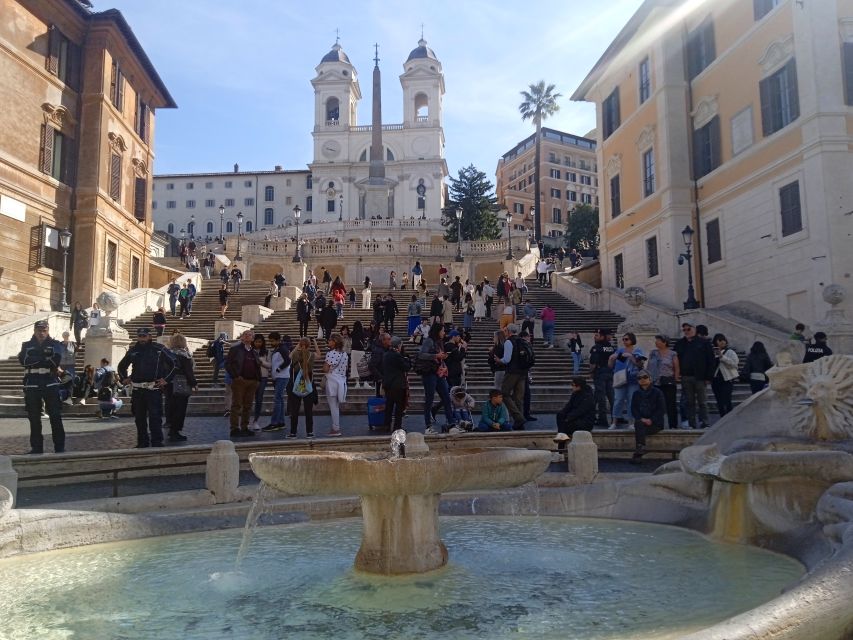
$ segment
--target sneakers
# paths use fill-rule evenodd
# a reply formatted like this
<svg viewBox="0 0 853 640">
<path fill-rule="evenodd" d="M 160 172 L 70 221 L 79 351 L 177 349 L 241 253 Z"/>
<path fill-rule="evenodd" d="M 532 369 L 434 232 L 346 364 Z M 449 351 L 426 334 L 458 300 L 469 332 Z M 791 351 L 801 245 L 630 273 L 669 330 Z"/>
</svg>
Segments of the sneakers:
<svg viewBox="0 0 853 640">
<path fill-rule="evenodd" d="M 679 428 L 684 429 L 689 429 L 691 428 L 688 421 L 686 419 L 679 424 Z"/>
<path fill-rule="evenodd" d="M 333 429 L 325 434 L 329 437 L 339 437 L 343 434 L 342 433 L 339 429 Z"/>
<path fill-rule="evenodd" d="M 439 431 L 430 426 L 425 429 L 424 434 L 427 435 L 439 435 Z"/>
<path fill-rule="evenodd" d="M 700 429 L 706 429 L 710 428 L 710 425 L 705 422 L 702 422 L 699 426 Z"/>
<path fill-rule="evenodd" d="M 286 436 L 287 439 L 293 439 L 297 438 L 297 434 L 293 433 L 288 433 Z"/>
<path fill-rule="evenodd" d="M 529 416 L 525 416 L 525 421 L 536 421 L 538 420 L 536 417 L 528 415 Z"/>
<path fill-rule="evenodd" d="M 284 428 L 285 424 L 276 424 L 272 423 L 262 428 L 261 427 L 260 431 L 265 432 L 269 432 L 281 430 Z"/>
<path fill-rule="evenodd" d="M 608 430 L 615 430 L 619 427 L 618 426 L 615 422 L 609 425 Z"/>
<path fill-rule="evenodd" d="M 180 433 L 176 433 L 172 434 L 169 434 L 168 439 L 169 442 L 178 442 L 187 441 L 188 437 Z"/>
<path fill-rule="evenodd" d="M 467 432 L 465 430 L 457 426 L 456 426 L 449 428 L 448 433 L 451 435 L 456 435 Z"/>
<path fill-rule="evenodd" d="M 86 400 L 85 398 L 81 398 L 78 404 L 80 405 L 84 405 L 86 404 Z"/>
<path fill-rule="evenodd" d="M 313 432 L 309 433 L 307 433 L 306 438 L 308 439 L 312 439 L 315 437 Z"/>
<path fill-rule="evenodd" d="M 261 426 L 256 422 L 258 421 L 255 421 L 250 424 L 250 427 L 249 427 L 251 431 L 258 432 L 262 431 L 262 430 Z"/>
<path fill-rule="evenodd" d="M 63 403 L 67 405 L 73 405 L 73 402 L 71 398 L 69 397 L 64 400 Z"/>
</svg>

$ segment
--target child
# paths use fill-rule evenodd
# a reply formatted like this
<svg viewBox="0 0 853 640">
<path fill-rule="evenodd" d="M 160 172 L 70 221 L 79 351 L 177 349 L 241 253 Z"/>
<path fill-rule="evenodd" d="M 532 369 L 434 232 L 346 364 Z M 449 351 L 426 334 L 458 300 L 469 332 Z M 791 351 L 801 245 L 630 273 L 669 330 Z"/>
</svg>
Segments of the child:
<svg viewBox="0 0 853 640">
<path fill-rule="evenodd" d="M 483 432 L 502 431 L 512 431 L 512 423 L 507 409 L 503 403 L 503 396 L 501 391 L 497 389 L 492 389 L 489 393 L 489 401 L 484 405 L 480 421 L 475 430 Z"/>
<path fill-rule="evenodd" d="M 461 386 L 455 386 L 450 390 L 451 400 L 451 406 L 453 414 L 453 420 L 460 430 L 467 431 L 473 430 L 472 411 L 476 404 L 474 398 Z"/>
</svg>

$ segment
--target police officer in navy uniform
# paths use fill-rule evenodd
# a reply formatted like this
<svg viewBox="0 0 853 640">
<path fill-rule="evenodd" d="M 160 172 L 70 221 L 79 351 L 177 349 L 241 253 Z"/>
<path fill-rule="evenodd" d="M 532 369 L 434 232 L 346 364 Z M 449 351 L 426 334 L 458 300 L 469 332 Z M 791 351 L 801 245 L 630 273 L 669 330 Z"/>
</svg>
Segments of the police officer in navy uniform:
<svg viewBox="0 0 853 640">
<path fill-rule="evenodd" d="M 60 363 L 64 350 L 62 344 L 49 336 L 49 326 L 46 320 L 35 322 L 33 338 L 23 344 L 18 357 L 20 364 L 26 368 L 23 383 L 26 409 L 30 425 L 30 454 L 40 454 L 44 453 L 41 418 L 43 404 L 49 417 L 55 453 L 65 452 L 65 433 L 61 416 L 60 385 Z"/>
<path fill-rule="evenodd" d="M 808 363 L 813 362 L 821 358 L 832 355 L 832 351 L 827 345 L 827 335 L 823 332 L 816 332 L 813 337 L 813 342 L 806 345 L 803 363 Z"/>
<path fill-rule="evenodd" d="M 601 329 L 594 334 L 595 345 L 590 349 L 589 365 L 591 369 L 594 386 L 594 396 L 598 417 L 594 426 L 605 427 L 609 425 L 609 415 L 614 403 L 613 378 L 613 371 L 608 364 L 610 356 L 615 353 L 615 348 L 611 342 L 609 329 Z"/>
<path fill-rule="evenodd" d="M 163 389 L 177 372 L 175 359 L 171 352 L 162 345 L 152 340 L 150 327 L 142 327 L 137 330 L 137 341 L 128 351 L 119 363 L 117 368 L 119 377 L 124 384 L 132 383 L 132 406 L 137 432 L 137 448 L 163 447 L 162 417 L 163 411 Z M 132 366 L 132 373 L 128 377 L 128 366 Z"/>
</svg>

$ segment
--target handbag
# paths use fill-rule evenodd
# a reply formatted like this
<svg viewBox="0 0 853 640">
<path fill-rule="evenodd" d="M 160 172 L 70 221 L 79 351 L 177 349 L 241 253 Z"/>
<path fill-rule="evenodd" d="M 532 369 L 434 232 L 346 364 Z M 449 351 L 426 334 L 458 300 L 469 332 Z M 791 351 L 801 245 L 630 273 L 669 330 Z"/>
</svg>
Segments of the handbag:
<svg viewBox="0 0 853 640">
<path fill-rule="evenodd" d="M 174 376 L 171 382 L 172 386 L 172 393 L 181 396 L 191 396 L 191 389 L 185 375 L 181 373 Z"/>
<path fill-rule="evenodd" d="M 310 379 L 304 377 L 301 370 L 299 370 L 295 377 L 292 388 L 292 393 L 296 396 L 302 398 L 309 396 L 314 392 L 314 387 Z"/>
<path fill-rule="evenodd" d="M 447 378 L 449 374 L 449 370 L 447 366 L 443 361 L 438 366 L 436 371 L 436 375 L 440 378 Z"/>
<path fill-rule="evenodd" d="M 363 357 L 358 361 L 357 368 L 358 377 L 362 379 L 366 379 L 372 376 L 370 369 L 369 362 L 369 358 Z"/>
<path fill-rule="evenodd" d="M 613 388 L 620 388 L 626 386 L 628 382 L 628 373 L 627 368 L 625 368 L 615 372 L 613 378 Z"/>
</svg>

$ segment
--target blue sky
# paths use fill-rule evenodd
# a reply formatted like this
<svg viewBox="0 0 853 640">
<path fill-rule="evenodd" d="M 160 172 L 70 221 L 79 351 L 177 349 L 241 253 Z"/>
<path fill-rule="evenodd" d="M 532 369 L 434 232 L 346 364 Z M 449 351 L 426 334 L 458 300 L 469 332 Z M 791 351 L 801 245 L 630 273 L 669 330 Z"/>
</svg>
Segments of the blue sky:
<svg viewBox="0 0 853 640">
<path fill-rule="evenodd" d="M 533 131 L 531 123 L 519 121 L 520 90 L 541 79 L 554 84 L 562 95 L 560 112 L 545 125 L 582 136 L 596 125 L 593 105 L 570 102 L 569 97 L 642 0 L 485 2 L 480 0 L 401 2 L 360 0 L 320 5 L 304 2 L 260 0 L 95 0 L 95 10 L 117 8 L 124 14 L 180 108 L 157 112 L 155 173 L 229 171 L 237 161 L 242 170 L 271 170 L 277 164 L 289 169 L 302 169 L 312 160 L 313 92 L 310 82 L 317 64 L 335 41 L 335 30 L 340 29 L 341 44 L 360 75 L 363 97 L 359 112 L 360 124 L 369 124 L 373 42 L 379 42 L 383 79 L 383 122 L 402 122 L 402 95 L 398 78 L 409 52 L 417 46 L 423 22 L 424 36 L 442 64 L 445 78 L 444 120 L 447 162 L 452 175 L 471 162 L 493 179 L 498 157 Z"/>
</svg>

